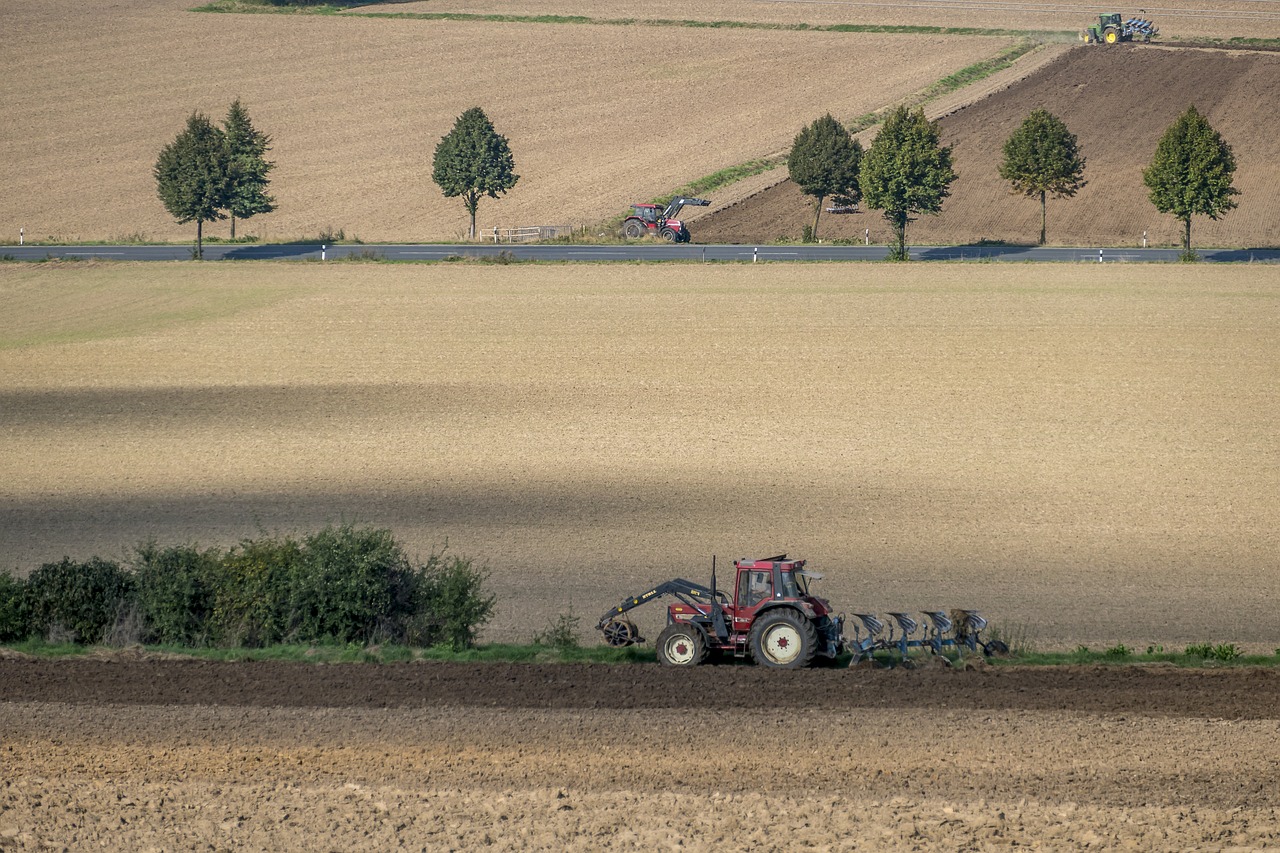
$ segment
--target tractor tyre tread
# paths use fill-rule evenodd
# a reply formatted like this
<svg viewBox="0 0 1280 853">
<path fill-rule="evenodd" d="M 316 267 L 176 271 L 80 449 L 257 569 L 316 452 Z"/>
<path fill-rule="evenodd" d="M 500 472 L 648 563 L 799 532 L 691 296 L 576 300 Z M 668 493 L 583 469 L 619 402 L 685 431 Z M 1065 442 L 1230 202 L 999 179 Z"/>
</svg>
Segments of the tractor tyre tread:
<svg viewBox="0 0 1280 853">
<path fill-rule="evenodd" d="M 705 634 L 700 627 L 692 623 L 675 622 L 665 627 L 658 637 L 656 644 L 657 661 L 664 666 L 680 667 L 697 666 L 706 660 L 708 652 Z M 687 637 L 692 646 L 692 650 L 687 659 L 672 659 L 668 650 L 668 644 L 677 642 L 677 638 L 682 636 Z"/>
<path fill-rule="evenodd" d="M 812 622 L 791 608 L 785 607 L 767 611 L 757 618 L 750 631 L 748 644 L 751 654 L 757 665 L 780 669 L 798 669 L 808 666 L 815 656 L 817 647 L 817 634 Z M 770 659 L 764 649 L 765 636 L 769 629 L 781 623 L 788 624 L 796 630 L 801 640 L 801 650 L 793 659 L 781 663 Z"/>
</svg>

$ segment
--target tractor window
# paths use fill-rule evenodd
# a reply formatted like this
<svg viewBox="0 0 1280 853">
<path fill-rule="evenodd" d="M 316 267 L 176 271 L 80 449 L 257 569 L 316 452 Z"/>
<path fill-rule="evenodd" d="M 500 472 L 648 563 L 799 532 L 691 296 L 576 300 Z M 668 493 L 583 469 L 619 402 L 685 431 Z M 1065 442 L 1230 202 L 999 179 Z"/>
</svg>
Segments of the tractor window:
<svg viewBox="0 0 1280 853">
<path fill-rule="evenodd" d="M 750 577 L 747 601 L 747 606 L 754 606 L 765 600 L 771 599 L 773 594 L 772 579 L 771 571 L 753 571 L 749 573 Z"/>
</svg>

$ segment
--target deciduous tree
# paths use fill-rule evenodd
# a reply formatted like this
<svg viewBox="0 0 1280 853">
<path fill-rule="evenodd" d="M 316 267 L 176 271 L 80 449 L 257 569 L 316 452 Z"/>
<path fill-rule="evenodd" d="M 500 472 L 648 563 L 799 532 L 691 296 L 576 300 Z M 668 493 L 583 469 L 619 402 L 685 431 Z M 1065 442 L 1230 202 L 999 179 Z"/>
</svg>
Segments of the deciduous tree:
<svg viewBox="0 0 1280 853">
<path fill-rule="evenodd" d="M 1039 245 L 1046 243 L 1047 195 L 1052 194 L 1057 198 L 1071 197 L 1086 184 L 1083 175 L 1085 160 L 1080 154 L 1077 138 L 1058 117 L 1043 109 L 1036 109 L 1029 114 L 1021 125 L 1003 145 L 1004 159 L 999 169 L 1000 176 L 1011 182 L 1014 192 L 1039 198 L 1042 210 Z"/>
<path fill-rule="evenodd" d="M 827 114 L 806 127 L 796 136 L 788 158 L 789 177 L 805 194 L 815 198 L 813 222 L 811 232 L 813 239 L 817 239 L 819 221 L 825 199 L 829 197 L 838 205 L 855 205 L 861 198 L 859 183 L 859 168 L 862 155 L 862 146 L 838 120 Z"/>
<path fill-rule="evenodd" d="M 1236 165 L 1232 149 L 1192 105 L 1170 126 L 1158 144 L 1153 160 L 1144 173 L 1144 182 L 1150 190 L 1150 199 L 1158 211 L 1173 215 L 1184 224 L 1183 250 L 1189 257 L 1191 253 L 1191 216 L 1206 215 L 1215 220 L 1237 206 L 1231 197 L 1240 193 L 1231 184 Z"/>
<path fill-rule="evenodd" d="M 276 165 L 264 158 L 270 147 L 270 137 L 254 128 L 247 111 L 238 97 L 231 105 L 223 124 L 229 162 L 228 210 L 231 222 L 230 238 L 235 239 L 236 218 L 244 220 L 261 213 L 268 213 L 275 210 L 275 199 L 265 192 L 269 182 L 267 175 Z"/>
<path fill-rule="evenodd" d="M 507 139 L 498 133 L 481 108 L 474 107 L 459 115 L 453 128 L 436 146 L 433 165 L 433 179 L 446 197 L 461 197 L 470 216 L 469 236 L 474 239 L 476 214 L 480 198 L 485 195 L 495 199 L 512 188 L 520 178 L 514 171 L 514 161 Z"/>
<path fill-rule="evenodd" d="M 907 260 L 906 225 L 920 213 L 935 214 L 940 212 L 943 200 L 949 195 L 949 186 L 958 177 L 952 169 L 951 148 L 940 145 L 937 124 L 926 119 L 922 107 L 912 112 L 901 105 L 891 113 L 861 160 L 860 185 L 867 206 L 880 210 L 893 229 L 897 244 L 890 254 L 890 259 Z"/>
<path fill-rule="evenodd" d="M 226 218 L 223 212 L 229 201 L 229 170 L 225 136 L 206 116 L 196 112 L 188 119 L 186 129 L 161 151 L 153 171 L 159 196 L 166 208 L 179 224 L 195 221 L 197 225 L 196 258 L 202 258 L 202 223 Z"/>
</svg>

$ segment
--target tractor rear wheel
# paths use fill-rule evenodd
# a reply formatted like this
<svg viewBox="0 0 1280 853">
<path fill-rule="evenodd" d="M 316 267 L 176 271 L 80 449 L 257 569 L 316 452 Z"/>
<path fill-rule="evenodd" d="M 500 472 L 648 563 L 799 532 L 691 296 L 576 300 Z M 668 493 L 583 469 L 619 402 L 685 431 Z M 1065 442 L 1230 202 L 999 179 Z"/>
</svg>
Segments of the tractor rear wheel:
<svg viewBox="0 0 1280 853">
<path fill-rule="evenodd" d="M 648 229 L 641 221 L 632 219 L 625 222 L 623 229 L 624 235 L 629 239 L 640 239 L 648 233 Z"/>
<path fill-rule="evenodd" d="M 706 643 L 701 628 L 690 623 L 676 622 L 666 627 L 659 636 L 657 642 L 657 658 L 660 664 L 671 666 L 694 666 L 703 662 L 707 655 Z"/>
<path fill-rule="evenodd" d="M 759 665 L 773 668 L 794 669 L 808 666 L 815 655 L 817 642 L 816 633 L 811 621 L 790 608 L 779 608 L 767 612 L 759 617 L 752 627 L 749 637 L 749 645 L 753 658 Z"/>
<path fill-rule="evenodd" d="M 1120 31 L 1113 27 L 1109 27 L 1104 31 L 1103 40 L 1108 44 L 1114 44 L 1120 41 Z"/>
</svg>

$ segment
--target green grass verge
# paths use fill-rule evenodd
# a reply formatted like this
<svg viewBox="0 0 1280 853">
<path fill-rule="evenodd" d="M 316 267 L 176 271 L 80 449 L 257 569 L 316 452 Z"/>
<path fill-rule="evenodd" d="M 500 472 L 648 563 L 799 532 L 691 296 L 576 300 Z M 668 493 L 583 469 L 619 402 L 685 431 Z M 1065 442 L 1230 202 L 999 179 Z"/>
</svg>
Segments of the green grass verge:
<svg viewBox="0 0 1280 853">
<path fill-rule="evenodd" d="M 689 19 L 639 18 L 600 18 L 577 15 L 524 15 L 492 13 L 354 11 L 377 3 L 365 2 L 329 2 L 293 5 L 276 5 L 258 0 L 215 0 L 191 10 L 198 12 L 259 14 L 303 14 L 434 21 L 614 26 L 633 26 L 833 33 L 908 34 L 1013 37 L 1027 37 L 1040 39 L 1075 38 L 1075 31 L 933 26 L 921 25 L 843 24 L 776 23 L 727 20 L 712 21 Z"/>
<path fill-rule="evenodd" d="M 419 661 L 466 663 L 564 664 L 587 663 L 620 665 L 657 662 L 651 647 L 637 646 L 620 649 L 597 645 L 560 648 L 534 644 L 490 644 L 459 651 L 444 647 L 420 649 L 397 645 L 277 645 L 260 648 L 191 648 L 171 646 L 143 646 L 126 650 L 33 640 L 4 646 L 13 651 L 44 658 L 91 657 L 114 654 L 134 654 L 233 662 L 252 661 L 282 661 L 304 663 L 395 663 Z M 1104 650 L 1092 650 L 1082 647 L 1066 652 L 1025 651 L 986 660 L 993 666 L 1083 666 L 1170 665 L 1183 668 L 1280 667 L 1280 648 L 1272 655 L 1245 655 L 1232 644 L 1201 645 L 1170 653 L 1157 646 L 1141 652 L 1120 645 Z M 876 665 L 887 668 L 900 665 L 897 654 L 881 651 L 872 656 Z M 844 655 L 836 663 L 836 667 L 848 666 L 850 656 Z M 928 661 L 928 654 L 915 654 L 914 662 Z"/>
</svg>

